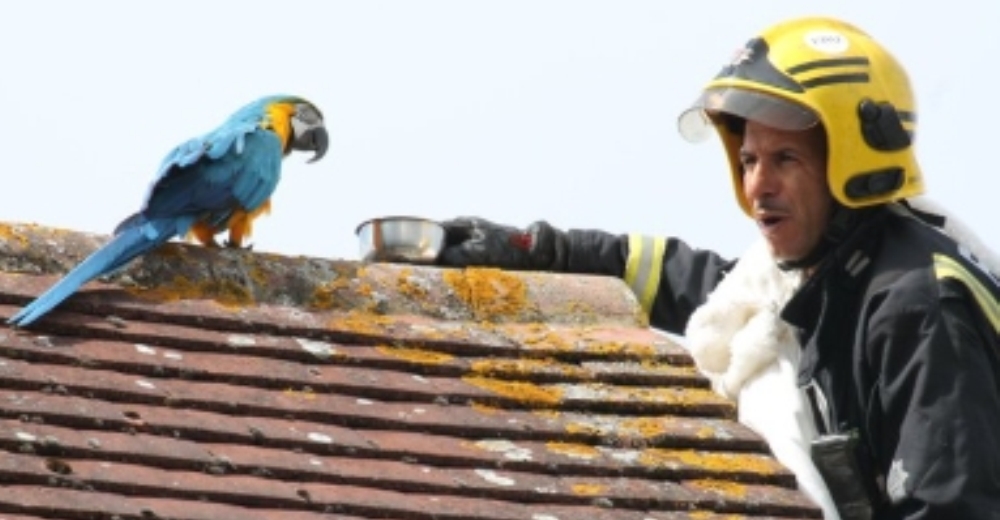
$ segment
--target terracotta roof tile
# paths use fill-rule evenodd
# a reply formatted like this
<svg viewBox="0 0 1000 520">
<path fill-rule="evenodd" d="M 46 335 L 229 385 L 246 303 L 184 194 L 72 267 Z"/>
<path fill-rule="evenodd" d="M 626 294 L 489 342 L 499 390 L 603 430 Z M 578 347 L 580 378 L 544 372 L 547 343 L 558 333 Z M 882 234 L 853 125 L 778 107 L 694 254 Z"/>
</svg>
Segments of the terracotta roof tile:
<svg viewBox="0 0 1000 520">
<path fill-rule="evenodd" d="M 820 518 L 820 513 L 795 487 L 793 476 L 775 461 L 759 437 L 735 421 L 733 405 L 712 393 L 682 348 L 649 329 L 623 282 L 610 278 L 331 261 L 170 244 L 105 281 L 92 283 L 28 330 L 0 330 L 0 520 L 49 518 L 192 519 L 470 519 L 483 520 Z M 9 317 L 97 246 L 103 237 L 22 225 L 1 225 L 0 234 L 0 316 Z"/>
</svg>

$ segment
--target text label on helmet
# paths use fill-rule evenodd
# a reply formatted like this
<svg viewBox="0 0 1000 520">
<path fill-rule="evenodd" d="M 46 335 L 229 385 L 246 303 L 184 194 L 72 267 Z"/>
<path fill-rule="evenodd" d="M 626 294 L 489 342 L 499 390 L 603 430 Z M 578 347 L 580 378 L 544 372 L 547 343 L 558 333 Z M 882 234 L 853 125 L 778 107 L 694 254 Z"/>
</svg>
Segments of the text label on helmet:
<svg viewBox="0 0 1000 520">
<path fill-rule="evenodd" d="M 830 30 L 819 30 L 808 32 L 805 36 L 805 42 L 816 51 L 828 54 L 839 54 L 845 52 L 849 46 L 849 41 L 845 36 L 838 32 Z"/>
</svg>

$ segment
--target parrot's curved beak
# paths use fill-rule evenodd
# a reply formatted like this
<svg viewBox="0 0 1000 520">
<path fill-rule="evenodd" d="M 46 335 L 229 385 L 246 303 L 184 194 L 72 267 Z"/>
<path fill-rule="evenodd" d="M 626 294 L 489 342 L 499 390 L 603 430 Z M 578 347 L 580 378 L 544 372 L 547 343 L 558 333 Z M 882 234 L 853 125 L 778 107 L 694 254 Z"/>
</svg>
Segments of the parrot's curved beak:
<svg viewBox="0 0 1000 520">
<path fill-rule="evenodd" d="M 315 154 L 306 162 L 311 163 L 318 161 L 326 154 L 329 144 L 329 138 L 326 130 L 324 126 L 314 126 L 307 129 L 300 135 L 296 135 L 292 145 L 293 149 L 299 151 L 311 151 Z"/>
</svg>

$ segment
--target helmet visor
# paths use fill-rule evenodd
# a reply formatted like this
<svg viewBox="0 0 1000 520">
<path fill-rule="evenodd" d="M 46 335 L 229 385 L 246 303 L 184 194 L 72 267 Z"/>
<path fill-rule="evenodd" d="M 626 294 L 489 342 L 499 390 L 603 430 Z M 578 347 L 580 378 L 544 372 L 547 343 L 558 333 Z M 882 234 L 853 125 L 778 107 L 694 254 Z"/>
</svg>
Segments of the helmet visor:
<svg viewBox="0 0 1000 520">
<path fill-rule="evenodd" d="M 801 131 L 815 126 L 819 121 L 819 117 L 810 109 L 799 104 L 766 93 L 738 88 L 722 87 L 707 89 L 692 106 L 683 112 L 678 119 L 678 130 L 685 139 L 691 142 L 703 141 L 711 133 L 713 118 L 721 114 L 729 114 L 770 127 L 787 131 Z"/>
</svg>

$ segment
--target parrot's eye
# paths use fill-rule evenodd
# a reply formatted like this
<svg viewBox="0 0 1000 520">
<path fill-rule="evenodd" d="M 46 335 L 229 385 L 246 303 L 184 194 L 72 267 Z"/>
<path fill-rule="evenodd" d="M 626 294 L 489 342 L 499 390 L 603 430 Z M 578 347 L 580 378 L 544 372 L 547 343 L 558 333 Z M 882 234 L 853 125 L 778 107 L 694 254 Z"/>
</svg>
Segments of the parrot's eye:
<svg viewBox="0 0 1000 520">
<path fill-rule="evenodd" d="M 321 115 L 315 108 L 310 105 L 304 104 L 298 104 L 296 107 L 296 118 L 309 125 L 320 123 L 322 119 Z"/>
</svg>

